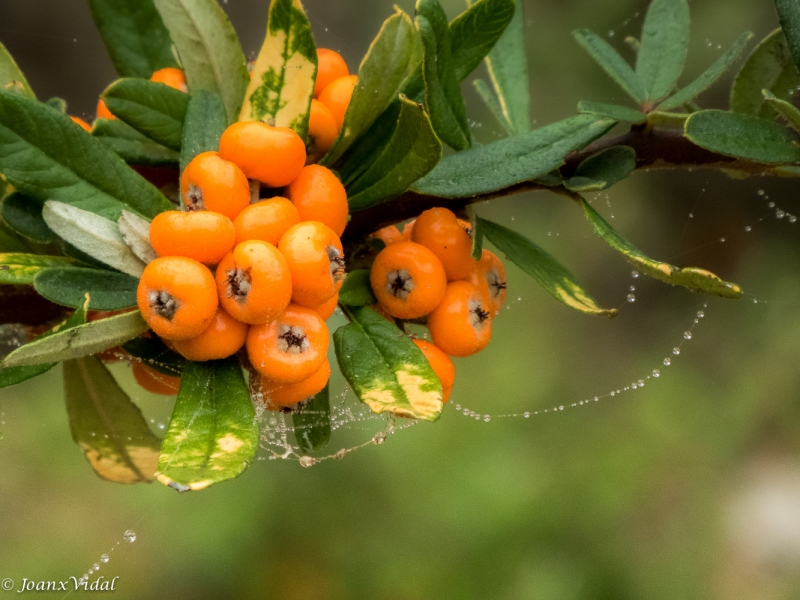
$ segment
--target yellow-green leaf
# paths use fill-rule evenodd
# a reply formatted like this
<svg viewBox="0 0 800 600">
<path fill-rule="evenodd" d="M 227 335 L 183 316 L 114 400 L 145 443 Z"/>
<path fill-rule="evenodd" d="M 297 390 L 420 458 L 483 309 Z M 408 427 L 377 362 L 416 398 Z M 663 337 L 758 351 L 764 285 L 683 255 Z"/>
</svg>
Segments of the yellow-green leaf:
<svg viewBox="0 0 800 600">
<path fill-rule="evenodd" d="M 67 257 L 51 256 L 17 253 L 0 253 L 0 284 L 20 284 L 31 285 L 36 275 L 45 269 L 52 267 L 58 267 L 77 266 L 76 261 Z"/>
</svg>

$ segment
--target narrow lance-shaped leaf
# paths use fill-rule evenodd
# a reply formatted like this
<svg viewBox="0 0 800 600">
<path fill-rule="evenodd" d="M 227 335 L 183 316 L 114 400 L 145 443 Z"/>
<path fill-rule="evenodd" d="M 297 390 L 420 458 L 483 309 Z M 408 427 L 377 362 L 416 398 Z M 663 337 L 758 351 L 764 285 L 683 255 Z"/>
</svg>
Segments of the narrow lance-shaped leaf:
<svg viewBox="0 0 800 600">
<path fill-rule="evenodd" d="M 0 253 L 0 284 L 25 285 L 31 285 L 36 275 L 46 268 L 64 266 L 77 266 L 76 261 L 68 257 L 52 256 L 18 253 Z"/>
<path fill-rule="evenodd" d="M 388 412 L 399 416 L 434 421 L 439 418 L 443 406 L 441 384 L 419 348 L 394 325 L 367 307 L 352 310 L 352 322 L 336 331 L 333 337 L 337 359 L 343 374 L 361 401 L 377 414 Z"/>
<path fill-rule="evenodd" d="M 592 32 L 584 29 L 573 32 L 573 36 L 576 40 L 617 84 L 624 90 L 639 104 L 643 104 L 647 97 L 647 92 L 641 79 L 620 54 L 604 40 Z"/>
<path fill-rule="evenodd" d="M 583 198 L 581 201 L 586 215 L 596 233 L 614 249 L 621 253 L 629 263 L 645 274 L 649 276 L 672 285 L 679 285 L 696 292 L 704 293 L 722 297 L 736 299 L 741 297 L 742 291 L 740 287 L 734 284 L 725 282 L 709 271 L 697 268 L 679 268 L 666 263 L 654 260 L 645 255 L 613 229 L 610 224 Z"/>
<path fill-rule="evenodd" d="M 636 168 L 636 154 L 633 148 L 626 146 L 615 146 L 593 155 L 581 162 L 577 168 L 573 177 L 564 183 L 565 187 L 573 191 L 598 191 L 609 188 L 630 176 Z"/>
<path fill-rule="evenodd" d="M 18 82 L 27 96 L 35 100 L 35 95 L 22 72 L 13 58 L 4 45 L 0 42 L 0 89 L 6 88 L 10 84 L 14 82 Z"/>
<path fill-rule="evenodd" d="M 118 73 L 122 77 L 137 77 L 147 79 L 157 70 L 169 67 L 179 67 L 172 53 L 172 41 L 152 0 L 88 0 L 93 18 Z"/>
<path fill-rule="evenodd" d="M 307 135 L 310 106 L 313 97 L 317 70 L 317 55 L 310 23 L 299 0 L 274 0 L 270 6 L 266 38 L 256 61 L 246 93 L 240 117 L 242 121 L 252 120 L 263 121 L 271 125 L 293 128 L 304 140 Z"/>
<path fill-rule="evenodd" d="M 778 98 L 768 90 L 763 90 L 763 94 L 766 101 L 780 116 L 784 118 L 795 131 L 800 132 L 800 110 L 790 103 L 784 100 Z"/>
<path fill-rule="evenodd" d="M 530 240 L 514 231 L 491 221 L 480 219 L 485 236 L 509 259 L 529 275 L 555 298 L 571 308 L 587 314 L 603 316 L 610 318 L 617 316 L 617 309 L 601 309 L 595 301 L 575 280 L 573 275 L 550 255 Z"/>
<path fill-rule="evenodd" d="M 244 471 L 255 456 L 258 447 L 259 431 L 255 418 L 255 413 L 241 369 L 236 359 L 199 363 L 187 362 L 183 371 L 180 388 L 158 463 L 157 477 L 160 482 L 180 492 L 201 490 L 213 484 L 237 477 Z"/>
<path fill-rule="evenodd" d="M 81 305 L 86 294 L 91 296 L 91 310 L 116 310 L 135 307 L 137 303 L 136 294 L 139 280 L 124 273 L 86 268 L 70 267 L 46 268 L 36 275 L 33 284 L 38 294 L 57 304 L 74 308 Z"/>
<path fill-rule="evenodd" d="M 73 439 L 81 448 L 92 467 L 99 476 L 110 481 L 127 484 L 153 481 L 159 454 L 160 441 L 151 431 L 140 410 L 120 387 L 112 375 L 97 357 L 84 357 L 64 362 L 64 388 L 66 405 Z"/>
<path fill-rule="evenodd" d="M 42 216 L 43 203 L 41 200 L 18 193 L 13 193 L 2 200 L 2 206 L 0 213 L 4 222 L 16 232 L 25 237 L 39 243 L 48 243 L 56 239 L 55 235 L 46 224 Z"/>
<path fill-rule="evenodd" d="M 639 50 L 637 54 L 636 73 L 644 88 L 647 95 L 647 102 L 653 105 L 670 93 L 683 70 L 688 51 L 690 18 L 687 0 L 653 0 L 648 9 L 643 27 Z"/>
<path fill-rule="evenodd" d="M 329 442 L 331 433 L 331 424 L 329 394 L 329 386 L 326 385 L 324 389 L 313 397 L 298 404 L 292 414 L 294 432 L 297 443 L 303 453 L 308 454 L 321 449 Z"/>
<path fill-rule="evenodd" d="M 468 206 L 468 212 L 470 219 L 470 231 L 469 231 L 472 242 L 472 246 L 471 255 L 474 260 L 481 260 L 483 253 L 483 248 L 484 234 L 482 222 L 472 206 Z"/>
<path fill-rule="evenodd" d="M 796 66 L 800 69 L 800 4 L 795 0 L 773 0 L 778 14 L 780 24 L 792 55 Z"/>
<path fill-rule="evenodd" d="M 370 271 L 367 269 L 357 269 L 348 273 L 346 278 L 339 292 L 339 301 L 342 305 L 349 306 L 366 306 L 376 304 L 377 300 L 372 290 L 370 283 Z"/>
<path fill-rule="evenodd" d="M 123 211 L 117 223 L 118 227 L 123 239 L 134 255 L 146 265 L 155 260 L 158 256 L 151 244 L 149 236 L 150 226 L 150 222 L 134 214 L 127 211 Z"/>
<path fill-rule="evenodd" d="M 591 113 L 619 121 L 635 124 L 640 124 L 647 121 L 647 115 L 638 110 L 623 106 L 610 104 L 587 101 L 580 101 L 578 105 L 578 111 L 581 113 Z"/>
<path fill-rule="evenodd" d="M 479 95 L 498 122 L 504 129 L 508 135 L 514 135 L 514 130 L 511 124 L 507 119 L 505 114 L 495 93 L 483 79 L 477 79 L 472 83 Z"/>
<path fill-rule="evenodd" d="M 127 124 L 120 120 L 96 119 L 93 124 L 91 134 L 128 164 L 139 166 L 165 166 L 178 164 L 179 159 L 178 152 L 154 141 Z"/>
<path fill-rule="evenodd" d="M 209 151 L 217 151 L 222 134 L 227 126 L 227 120 L 225 108 L 220 95 L 202 90 L 192 94 L 187 108 L 180 157 L 181 172 L 185 169 L 189 162 L 199 154 Z"/>
</svg>

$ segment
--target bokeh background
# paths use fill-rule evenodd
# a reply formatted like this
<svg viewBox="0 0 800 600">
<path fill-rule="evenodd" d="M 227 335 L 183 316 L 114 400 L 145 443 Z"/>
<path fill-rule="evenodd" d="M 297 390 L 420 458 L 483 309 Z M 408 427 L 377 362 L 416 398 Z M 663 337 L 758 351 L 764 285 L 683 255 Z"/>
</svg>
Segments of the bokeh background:
<svg viewBox="0 0 800 600">
<path fill-rule="evenodd" d="M 669 368 L 661 366 L 705 302 L 695 294 L 631 276 L 631 268 L 592 234 L 580 211 L 565 199 L 539 192 L 481 205 L 478 212 L 527 234 L 564 262 L 603 305 L 622 309 L 614 322 L 580 315 L 554 301 L 515 267 L 509 266 L 510 306 L 496 322 L 493 344 L 482 354 L 459 362 L 454 396 L 441 421 L 399 432 L 385 443 L 306 470 L 293 461 L 259 461 L 238 480 L 184 496 L 158 485 L 119 486 L 98 479 L 70 437 L 63 400 L 60 368 L 0 395 L 0 578 L 48 580 L 79 576 L 113 548 L 98 575 L 118 577 L 116 598 L 442 599 L 776 599 L 800 597 L 800 277 L 800 225 L 776 218 L 775 209 L 800 215 L 796 182 L 762 178 L 735 181 L 713 171 L 639 173 L 593 201 L 618 229 L 653 257 L 710 269 L 745 288 L 742 301 L 709 300 L 704 317 Z M 578 100 L 626 101 L 569 36 L 573 28 L 590 27 L 626 51 L 622 39 L 639 33 L 646 2 L 637 0 L 524 0 L 534 117 L 540 126 L 575 113 Z M 0 37 L 18 61 L 39 97 L 64 96 L 72 113 L 92 119 L 97 96 L 116 76 L 83 0 L 1 0 Z M 691 52 L 684 82 L 706 68 L 745 29 L 761 37 L 778 25 L 769 0 L 694 0 Z M 319 46 L 338 49 L 354 70 L 393 3 L 389 0 L 306 0 Z M 264 36 L 267 0 L 226 0 L 223 5 L 239 32 L 246 54 L 254 57 Z M 159 434 L 173 400 L 149 395 L 134 386 L 127 367 L 114 370 Z M 487 143 L 501 133 L 467 83 L 465 92 L 476 138 Z M 495 415 L 567 406 L 563 413 L 481 422 L 461 416 L 453 404 Z M 568 405 L 629 385 L 656 369 L 663 373 L 643 388 L 575 409 Z M 726 108 L 730 76 L 701 98 L 704 107 Z M 369 439 L 377 425 L 335 435 L 331 449 Z M 463 0 L 444 2 L 452 17 L 463 8 Z M 133 545 L 120 541 L 130 528 L 138 535 Z M 400 0 L 400 7 L 412 12 L 413 2 Z M 634 284 L 636 302 L 625 301 Z"/>
</svg>

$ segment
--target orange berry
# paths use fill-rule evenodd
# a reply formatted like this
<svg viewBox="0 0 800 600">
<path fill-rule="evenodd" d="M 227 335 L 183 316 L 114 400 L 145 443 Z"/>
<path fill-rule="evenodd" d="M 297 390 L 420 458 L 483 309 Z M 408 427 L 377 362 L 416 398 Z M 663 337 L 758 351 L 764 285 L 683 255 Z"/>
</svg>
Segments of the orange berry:
<svg viewBox="0 0 800 600">
<path fill-rule="evenodd" d="M 112 120 L 117 119 L 108 109 L 103 99 L 100 98 L 97 105 L 96 114 L 97 118 Z"/>
<path fill-rule="evenodd" d="M 292 303 L 312 308 L 329 301 L 338 291 L 345 277 L 345 268 L 342 244 L 335 232 L 321 222 L 307 220 L 292 227 L 283 235 L 278 247 L 288 263 L 292 278 Z"/>
<path fill-rule="evenodd" d="M 314 97 L 318 98 L 330 83 L 338 79 L 349 75 L 349 69 L 346 63 L 340 54 L 333 50 L 322 48 L 317 49 L 318 63 L 318 67 L 314 93 Z"/>
<path fill-rule="evenodd" d="M 430 313 L 442 300 L 447 284 L 444 268 L 438 258 L 429 250 L 423 246 L 412 242 L 398 242 L 384 248 L 375 259 L 370 275 L 371 286 L 381 307 L 392 316 L 403 319 L 414 319 Z"/>
<path fill-rule="evenodd" d="M 312 309 L 290 304 L 285 311 L 271 322 L 251 327 L 247 339 L 248 354 L 253 367 L 267 380 L 276 383 L 297 383 L 314 375 L 327 359 L 329 340 L 328 330 L 321 316 Z"/>
<path fill-rule="evenodd" d="M 456 372 L 455 365 L 450 357 L 434 344 L 424 340 L 414 339 L 414 344 L 420 349 L 433 370 L 441 382 L 443 389 L 443 403 L 447 402 L 451 394 L 455 380 Z"/>
<path fill-rule="evenodd" d="M 180 383 L 180 377 L 174 377 L 163 374 L 151 368 L 140 361 L 136 360 L 132 362 L 132 372 L 135 379 L 139 386 L 149 392 L 160 395 L 171 396 L 177 395 Z"/>
<path fill-rule="evenodd" d="M 267 381 L 259 375 L 255 375 L 252 388 L 259 400 L 263 401 L 266 406 L 267 410 L 276 411 L 313 397 L 325 388 L 330 377 L 331 369 L 329 361 L 325 360 L 321 367 L 310 377 L 299 382 L 286 384 Z"/>
<path fill-rule="evenodd" d="M 286 189 L 287 196 L 297 208 L 302 221 L 318 221 L 323 223 L 333 230 L 336 235 L 340 237 L 344 231 L 347 224 L 349 212 L 347 194 L 344 187 L 331 170 L 319 165 L 311 165 L 304 168 L 300 174 Z"/>
<path fill-rule="evenodd" d="M 274 245 L 258 240 L 251 240 L 239 244 L 220 263 L 216 272 L 216 280 L 220 301 L 225 311 L 238 320 L 250 324 L 266 323 L 280 314 L 289 304 L 292 293 L 290 269 L 284 257 Z"/>
<path fill-rule="evenodd" d="M 298 134 L 291 129 L 283 127 L 273 127 L 264 123 L 255 121 L 236 122 L 225 130 L 220 140 L 219 153 L 222 158 L 237 164 L 248 178 L 258 180 L 270 187 L 284 187 L 293 181 L 300 173 L 305 165 L 306 155 L 305 144 Z"/>
<path fill-rule="evenodd" d="M 74 116 L 70 116 L 70 119 L 81 127 L 87 132 L 91 132 L 91 127 L 86 121 L 79 117 Z"/>
<path fill-rule="evenodd" d="M 248 325 L 233 318 L 220 308 L 209 326 L 198 336 L 187 340 L 175 341 L 171 343 L 172 348 L 187 359 L 194 361 L 203 361 L 223 359 L 233 355 L 244 346 L 249 328 Z"/>
<path fill-rule="evenodd" d="M 261 240 L 276 246 L 287 230 L 301 221 L 300 214 L 294 204 L 285 198 L 275 197 L 268 200 L 258 202 L 247 207 L 237 216 L 234 222 L 236 233 L 236 244 L 250 240 Z"/>
<path fill-rule="evenodd" d="M 180 340 L 192 338 L 203 332 L 208 326 L 216 313 L 219 302 L 213 276 L 207 267 L 190 258 L 174 256 L 158 258 L 147 265 L 140 280 L 137 292 L 137 303 L 144 319 L 157 335 L 167 340 Z"/>
<path fill-rule="evenodd" d="M 307 152 L 306 165 L 318 162 L 330 149 L 338 136 L 339 131 L 339 127 L 333 115 L 327 107 L 317 100 L 312 100 L 310 112 L 308 137 L 309 141 L 306 147 Z"/>
<path fill-rule="evenodd" d="M 448 284 L 444 297 L 441 302 L 428 316 L 428 327 L 435 344 L 448 355 L 460 357 L 470 356 L 484 349 L 491 339 L 492 327 L 492 314 L 485 295 L 478 287 L 466 281 L 457 281 Z"/>
<path fill-rule="evenodd" d="M 180 69 L 171 67 L 158 70 L 154 72 L 149 81 L 161 83 L 183 92 L 188 92 L 188 88 L 186 82 L 186 78 L 184 72 Z"/>
<path fill-rule="evenodd" d="M 160 213 L 153 220 L 150 227 L 150 242 L 158 256 L 184 256 L 208 265 L 216 265 L 233 249 L 236 235 L 234 225 L 228 217 L 219 213 L 209 211 L 183 212 L 175 210 Z"/>
<path fill-rule="evenodd" d="M 403 241 L 404 237 L 403 235 L 395 225 L 390 225 L 379 230 L 371 234 L 369 237 L 382 240 L 387 246 L 397 242 Z"/>
<path fill-rule="evenodd" d="M 247 178 L 240 168 L 231 162 L 222 159 L 217 152 L 205 152 L 196 156 L 186 167 L 181 178 L 181 191 L 187 211 L 208 210 L 223 214 L 231 219 L 235 219 L 240 212 L 250 204 L 250 187 Z"/>
<path fill-rule="evenodd" d="M 431 250 L 440 259 L 447 275 L 448 281 L 462 280 L 468 277 L 476 261 L 471 257 L 472 245 L 472 240 L 459 222 L 454 213 L 446 208 L 433 208 L 422 213 L 415 222 L 411 236 L 412 241 L 419 243 Z"/>
<path fill-rule="evenodd" d="M 338 78 L 327 86 L 319 97 L 319 101 L 328 108 L 335 119 L 339 130 L 343 127 L 345 116 L 358 80 L 358 75 L 353 75 Z"/>
<path fill-rule="evenodd" d="M 326 302 L 311 309 L 315 311 L 326 321 L 332 316 L 335 310 L 338 305 L 339 296 L 338 291 L 331 299 Z"/>
<path fill-rule="evenodd" d="M 483 248 L 481 260 L 474 265 L 468 280 L 486 293 L 489 299 L 489 303 L 493 315 L 497 315 L 505 304 L 507 292 L 505 267 L 501 259 L 491 252 Z"/>
</svg>

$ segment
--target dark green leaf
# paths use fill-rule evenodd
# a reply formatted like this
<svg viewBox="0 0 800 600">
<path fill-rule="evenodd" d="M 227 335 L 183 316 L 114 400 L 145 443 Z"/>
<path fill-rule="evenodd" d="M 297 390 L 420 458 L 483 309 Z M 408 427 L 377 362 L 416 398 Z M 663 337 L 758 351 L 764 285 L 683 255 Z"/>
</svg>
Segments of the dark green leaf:
<svg viewBox="0 0 800 600">
<path fill-rule="evenodd" d="M 797 0 L 773 0 L 778 14 L 780 24 L 792 55 L 796 66 L 800 67 L 800 5 Z"/>
<path fill-rule="evenodd" d="M 14 82 L 18 82 L 27 96 L 33 99 L 36 97 L 33 91 L 29 85 L 24 75 L 19 68 L 17 64 L 4 45 L 0 42 L 0 89 L 4 89 L 10 84 Z"/>
<path fill-rule="evenodd" d="M 31 250 L 20 235 L 14 231 L 0 219 L 0 253 L 26 253 L 31 251 Z"/>
<path fill-rule="evenodd" d="M 442 147 L 423 108 L 403 97 L 399 122 L 391 139 L 368 170 L 348 187 L 349 204 L 351 211 L 358 211 L 378 204 L 404 192 L 419 179 L 429 173 L 439 162 L 442 152 Z"/>
<path fill-rule="evenodd" d="M 463 81 L 478 67 L 483 59 L 490 53 L 506 30 L 515 13 L 515 0 L 481 0 L 470 4 L 472 5 L 450 23 L 451 45 L 453 66 L 458 80 Z"/>
<path fill-rule="evenodd" d="M 347 187 L 351 184 L 373 164 L 382 153 L 391 140 L 397 130 L 399 119 L 404 103 L 399 98 L 390 105 L 373 124 L 351 147 L 345 155 L 338 171 L 343 184 Z"/>
<path fill-rule="evenodd" d="M 473 207 L 471 205 L 468 209 L 468 213 L 470 217 L 470 235 L 472 242 L 472 248 L 471 255 L 474 260 L 481 260 L 482 256 L 484 236 L 482 221 L 477 215 Z"/>
<path fill-rule="evenodd" d="M 377 300 L 373 293 L 370 282 L 370 271 L 366 269 L 360 269 L 352 271 L 348 274 L 339 292 L 339 302 L 344 305 L 357 307 L 375 304 Z"/>
<path fill-rule="evenodd" d="M 690 18 L 687 0 L 652 0 L 645 18 L 639 50 L 637 56 L 636 73 L 644 88 L 647 95 L 647 101 L 652 106 L 671 92 L 683 70 L 688 51 Z"/>
<path fill-rule="evenodd" d="M 337 359 L 343 374 L 361 401 L 377 414 L 389 412 L 399 416 L 434 421 L 439 418 L 443 406 L 441 383 L 418 347 L 394 325 L 367 307 L 352 310 L 352 323 L 335 331 L 333 338 Z"/>
<path fill-rule="evenodd" d="M 244 54 L 233 26 L 216 0 L 153 0 L 161 15 L 174 43 L 185 71 L 189 92 L 205 90 L 217 93 L 221 96 L 226 107 L 229 122 L 235 121 L 238 117 L 250 79 Z"/>
<path fill-rule="evenodd" d="M 574 309 L 587 314 L 604 316 L 610 318 L 617 316 L 617 309 L 601 309 L 587 292 L 580 287 L 572 274 L 549 254 L 527 238 L 505 227 L 491 221 L 481 219 L 485 236 L 509 259 L 529 275 L 556 299 Z"/>
<path fill-rule="evenodd" d="M 180 159 L 181 172 L 195 156 L 207 151 L 217 151 L 221 136 L 227 126 L 227 120 L 225 108 L 220 95 L 202 90 L 191 95 L 186 114 Z"/>
<path fill-rule="evenodd" d="M 189 95 L 164 84 L 136 78 L 120 79 L 110 86 L 101 95 L 111 113 L 150 139 L 175 151 L 181 151 L 184 122 L 189 101 Z"/>
<path fill-rule="evenodd" d="M 419 193 L 451 198 L 461 198 L 491 192 L 541 176 L 560 166 L 568 153 L 584 146 L 610 129 L 616 122 L 591 115 L 578 115 L 533 131 L 445 157 L 428 175 L 416 183 L 412 188 Z"/>
<path fill-rule="evenodd" d="M 647 115 L 638 110 L 623 106 L 587 101 L 580 101 L 578 105 L 578 109 L 580 113 L 591 113 L 619 121 L 635 124 L 639 124 L 644 123 L 647 119 Z"/>
<path fill-rule="evenodd" d="M 681 106 L 693 99 L 713 84 L 734 63 L 753 36 L 749 31 L 740 36 L 728 50 L 703 73 L 691 83 L 662 102 L 658 108 L 662 111 L 667 111 Z"/>
<path fill-rule="evenodd" d="M 1 253 L 0 258 L 0 284 L 31 285 L 36 275 L 43 270 L 50 267 L 77 266 L 73 259 L 65 257 L 18 253 Z"/>
<path fill-rule="evenodd" d="M 572 178 L 565 182 L 564 186 L 573 191 L 597 191 L 609 188 L 631 175 L 636 167 L 636 154 L 633 148 L 626 146 L 615 146 L 593 155 L 581 162 Z"/>
<path fill-rule="evenodd" d="M 21 192 L 42 200 L 54 199 L 112 218 L 117 218 L 123 208 L 128 208 L 150 218 L 172 207 L 171 203 L 152 185 L 131 169 L 116 155 L 65 115 L 45 105 L 10 92 L 0 91 L 0 170 L 11 184 Z"/>
<path fill-rule="evenodd" d="M 157 477 L 160 482 L 180 492 L 201 490 L 213 484 L 239 476 L 254 458 L 258 449 L 259 429 L 255 419 L 255 411 L 240 367 L 235 357 L 224 361 L 211 361 L 203 363 L 186 362 L 178 395 L 159 459 Z"/>
<path fill-rule="evenodd" d="M 46 103 L 49 106 L 57 110 L 62 113 L 67 113 L 67 102 L 62 98 L 54 97 L 49 99 Z"/>
<path fill-rule="evenodd" d="M 647 92 L 640 78 L 618 52 L 604 40 L 592 32 L 584 29 L 573 32 L 573 36 L 576 40 L 617 84 L 623 89 L 639 104 L 643 104 L 647 98 Z"/>
<path fill-rule="evenodd" d="M 58 304 L 74 308 L 79 306 L 83 303 L 85 295 L 89 293 L 91 298 L 90 309 L 95 310 L 115 310 L 133 307 L 137 304 L 136 295 L 138 280 L 126 274 L 85 268 L 69 267 L 43 269 L 34 279 L 34 287 L 40 295 Z"/>
<path fill-rule="evenodd" d="M 91 134 L 99 140 L 127 163 L 132 165 L 143 166 L 164 166 L 177 164 L 180 155 L 175 151 L 154 141 L 120 120 L 97 119 L 94 122 Z"/>
<path fill-rule="evenodd" d="M 154 5 L 152 0 L 89 0 L 90 9 L 96 25 L 104 41 L 114 66 L 121 77 L 136 77 L 149 79 L 154 72 L 163 68 L 179 66 L 172 53 L 172 42 L 163 22 Z"/>
<path fill-rule="evenodd" d="M 711 151 L 730 156 L 768 164 L 795 163 L 800 161 L 800 148 L 791 132 L 772 121 L 758 118 L 749 115 L 715 110 L 707 110 L 692 114 L 687 120 L 685 127 L 685 136 L 695 144 Z"/>
<path fill-rule="evenodd" d="M 484 80 L 480 79 L 475 79 L 473 83 L 476 90 L 493 115 L 509 136 L 514 134 L 512 126 L 508 121 L 505 115 L 498 99 L 494 92 Z"/>
<path fill-rule="evenodd" d="M 182 356 L 171 350 L 158 338 L 154 336 L 152 337 L 138 337 L 123 344 L 122 348 L 132 356 L 140 360 L 157 371 L 169 376 L 180 376 L 186 361 Z"/>
<path fill-rule="evenodd" d="M 20 234 L 31 240 L 42 243 L 48 243 L 56 239 L 55 234 L 49 229 L 42 216 L 43 204 L 41 200 L 18 193 L 13 193 L 2 200 L 2 208 L 0 212 L 6 224 Z"/>
<path fill-rule="evenodd" d="M 779 99 L 772 94 L 769 90 L 764 90 L 763 94 L 767 102 L 779 115 L 785 119 L 791 127 L 800 133 L 800 110 L 790 103 L 784 100 Z"/>
<path fill-rule="evenodd" d="M 330 439 L 331 431 L 330 405 L 329 398 L 329 386 L 326 385 L 324 389 L 313 397 L 298 404 L 292 415 L 295 438 L 302 452 L 307 455 L 326 446 Z"/>
</svg>

